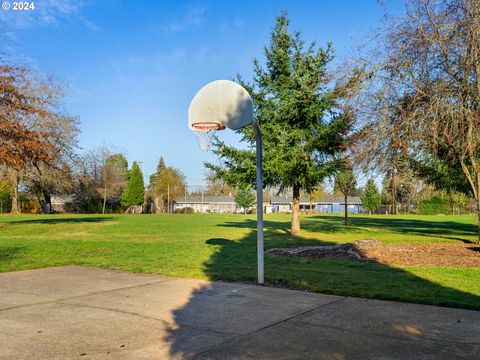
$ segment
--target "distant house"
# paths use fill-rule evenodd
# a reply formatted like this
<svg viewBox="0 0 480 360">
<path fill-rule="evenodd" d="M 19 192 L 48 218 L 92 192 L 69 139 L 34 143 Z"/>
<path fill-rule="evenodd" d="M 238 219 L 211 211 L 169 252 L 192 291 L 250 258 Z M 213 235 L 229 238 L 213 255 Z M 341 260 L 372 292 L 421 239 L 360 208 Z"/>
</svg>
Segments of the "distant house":
<svg viewBox="0 0 480 360">
<path fill-rule="evenodd" d="M 184 199 L 176 199 L 173 208 L 174 211 L 180 211 L 186 208 L 191 208 L 194 212 L 201 213 L 234 213 L 241 212 L 242 209 L 236 204 L 233 196 L 188 196 Z M 310 199 L 301 197 L 300 202 L 300 210 L 303 212 L 310 212 L 310 209 L 315 212 L 326 213 L 344 213 L 344 197 L 327 197 L 318 201 L 314 201 L 310 202 Z M 276 213 L 289 213 L 292 209 L 292 198 L 277 196 L 272 196 L 269 204 L 265 204 L 265 209 L 267 213 L 273 212 Z M 364 210 L 362 210 L 360 197 L 348 197 L 348 209 L 349 213 L 360 213 Z"/>
<path fill-rule="evenodd" d="M 75 200 L 74 195 L 51 195 L 51 210 L 54 212 L 63 213 L 71 211 L 72 206 Z"/>
<path fill-rule="evenodd" d="M 270 202 L 273 212 L 285 213 L 290 212 L 291 212 L 292 208 L 292 199 L 290 198 L 284 197 L 272 196 Z"/>
<path fill-rule="evenodd" d="M 234 213 L 240 210 L 235 201 L 233 196 L 188 196 L 184 199 L 179 199 L 175 200 L 174 207 L 174 211 L 180 210 L 187 208 L 192 208 L 194 212 L 203 213 Z"/>
<path fill-rule="evenodd" d="M 291 212 L 293 204 L 291 197 L 285 197 L 273 196 L 271 199 L 271 205 L 274 212 Z M 301 197 L 299 207 L 302 212 L 308 212 L 315 209 L 317 202 L 313 201 L 311 202 L 309 198 Z"/>
<path fill-rule="evenodd" d="M 301 197 L 300 202 L 300 210 L 304 212 L 309 212 L 311 208 L 316 212 L 325 213 L 344 213 L 344 196 L 336 197 L 330 196 L 319 200 L 310 202 L 310 199 Z M 271 201 L 271 205 L 273 209 L 273 212 L 291 212 L 292 208 L 292 199 L 284 197 L 272 197 Z M 363 211 L 360 197 L 354 196 L 352 197 L 348 197 L 347 204 L 349 213 L 360 213 Z"/>
<path fill-rule="evenodd" d="M 345 201 L 343 196 L 333 197 L 327 197 L 322 199 L 316 203 L 316 211 L 322 213 L 343 213 L 345 209 Z M 359 213 L 363 212 L 361 204 L 361 198 L 357 196 L 347 197 L 347 205 L 349 213 Z"/>
</svg>

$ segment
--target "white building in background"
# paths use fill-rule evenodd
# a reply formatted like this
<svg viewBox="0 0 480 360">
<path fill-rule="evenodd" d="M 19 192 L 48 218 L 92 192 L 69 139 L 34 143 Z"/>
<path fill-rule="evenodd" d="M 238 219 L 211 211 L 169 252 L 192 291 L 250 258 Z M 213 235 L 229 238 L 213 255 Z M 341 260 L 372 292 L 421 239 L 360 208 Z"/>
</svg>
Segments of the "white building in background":
<svg viewBox="0 0 480 360">
<path fill-rule="evenodd" d="M 61 213 L 69 212 L 73 204 L 75 199 L 74 195 L 51 195 L 51 211 Z"/>
<path fill-rule="evenodd" d="M 186 208 L 191 208 L 197 213 L 241 213 L 244 211 L 236 204 L 233 196 L 188 196 L 184 199 L 179 199 L 174 202 L 174 211 L 180 211 Z M 301 198 L 300 205 L 300 210 L 304 212 L 329 213 L 344 213 L 344 196 L 336 197 L 329 196 L 318 201 L 311 201 L 307 198 Z M 265 202 L 265 211 L 268 213 L 289 213 L 292 209 L 292 199 L 285 197 L 277 197 L 273 196 L 269 203 Z M 359 213 L 363 212 L 360 197 L 354 196 L 348 197 L 347 204 L 349 213 Z"/>
<path fill-rule="evenodd" d="M 310 201 L 311 200 L 303 196 L 300 200 L 300 210 L 307 213 L 311 212 L 322 213 L 344 213 L 344 205 L 345 201 L 343 196 L 333 197 L 335 196 L 329 196 L 320 200 Z M 273 208 L 273 212 L 292 212 L 292 199 L 285 197 L 272 197 L 271 201 L 271 205 Z M 352 196 L 347 198 L 348 213 L 360 213 L 363 211 L 360 197 L 356 196 Z"/>
<path fill-rule="evenodd" d="M 343 213 L 345 210 L 345 201 L 344 196 L 340 196 L 336 197 L 331 196 L 322 199 L 316 203 L 316 212 L 323 213 Z M 358 196 L 348 196 L 347 199 L 347 203 L 348 213 L 360 213 L 364 212 L 361 203 L 361 198 Z"/>
<path fill-rule="evenodd" d="M 175 200 L 174 207 L 174 211 L 180 211 L 186 208 L 191 208 L 197 213 L 231 213 L 240 212 L 240 209 L 236 203 L 233 196 L 188 196 L 184 199 Z"/>
</svg>

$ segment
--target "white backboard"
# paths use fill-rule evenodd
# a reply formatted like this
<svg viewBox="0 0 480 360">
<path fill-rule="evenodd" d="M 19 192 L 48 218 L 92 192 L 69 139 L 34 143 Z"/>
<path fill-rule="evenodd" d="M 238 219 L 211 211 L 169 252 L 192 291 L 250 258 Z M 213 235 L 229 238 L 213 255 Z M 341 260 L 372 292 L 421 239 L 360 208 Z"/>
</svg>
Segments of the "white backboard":
<svg viewBox="0 0 480 360">
<path fill-rule="evenodd" d="M 197 123 L 209 123 L 214 122 L 233 130 L 239 129 L 252 123 L 254 118 L 253 115 L 253 105 L 251 97 L 245 89 L 240 85 L 232 81 L 226 80 L 218 80 L 209 83 L 199 90 L 191 102 L 188 113 L 189 127 L 194 131 L 193 125 Z"/>
</svg>

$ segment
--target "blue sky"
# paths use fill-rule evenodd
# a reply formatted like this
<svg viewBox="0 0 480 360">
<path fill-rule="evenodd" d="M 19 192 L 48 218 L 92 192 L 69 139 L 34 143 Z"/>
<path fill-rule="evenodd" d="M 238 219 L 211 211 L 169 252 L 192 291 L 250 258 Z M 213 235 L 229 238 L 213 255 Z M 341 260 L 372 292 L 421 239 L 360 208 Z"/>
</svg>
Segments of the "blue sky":
<svg viewBox="0 0 480 360">
<path fill-rule="evenodd" d="M 218 79 L 231 79 L 237 72 L 247 79 L 252 75 L 252 58 L 263 58 L 263 48 L 268 42 L 274 19 L 284 9 L 289 12 L 292 30 L 300 30 L 308 41 L 314 40 L 322 45 L 331 40 L 336 51 L 338 64 L 380 24 L 384 9 L 374 0 L 314 1 L 126 1 L 37 0 L 33 11 L 25 12 L 0 10 L 0 31 L 9 31 L 2 41 L 4 50 L 16 60 L 28 63 L 43 72 L 51 73 L 59 80 L 68 83 L 69 90 L 65 107 L 69 114 L 80 116 L 81 126 L 80 145 L 86 149 L 106 144 L 126 152 L 130 165 L 133 160 L 140 161 L 146 178 L 153 172 L 161 155 L 168 164 L 177 167 L 186 175 L 189 186 L 202 185 L 205 172 L 203 161 L 215 161 L 213 155 L 199 151 L 194 137 L 187 127 L 187 113 L 189 102 L 199 88 L 210 81 Z M 220 136 L 231 144 L 238 141 L 236 135 L 225 131 Z M 401 8 L 401 1 L 386 1 L 392 12 Z"/>
</svg>

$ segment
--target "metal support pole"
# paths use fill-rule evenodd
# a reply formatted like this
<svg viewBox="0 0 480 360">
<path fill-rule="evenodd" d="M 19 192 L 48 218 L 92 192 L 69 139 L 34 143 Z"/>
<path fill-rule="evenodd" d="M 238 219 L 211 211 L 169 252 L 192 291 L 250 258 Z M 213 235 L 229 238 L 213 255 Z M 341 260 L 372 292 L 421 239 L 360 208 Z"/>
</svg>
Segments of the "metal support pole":
<svg viewBox="0 0 480 360">
<path fill-rule="evenodd" d="M 260 128 L 258 123 L 256 120 L 253 122 L 253 126 L 256 138 L 256 165 L 257 209 L 257 254 L 258 276 L 258 283 L 263 285 L 264 281 L 264 256 L 263 211 L 263 189 L 262 166 L 262 140 Z"/>
</svg>

